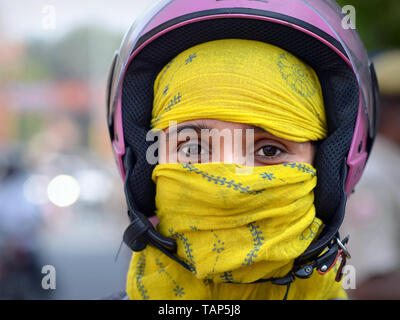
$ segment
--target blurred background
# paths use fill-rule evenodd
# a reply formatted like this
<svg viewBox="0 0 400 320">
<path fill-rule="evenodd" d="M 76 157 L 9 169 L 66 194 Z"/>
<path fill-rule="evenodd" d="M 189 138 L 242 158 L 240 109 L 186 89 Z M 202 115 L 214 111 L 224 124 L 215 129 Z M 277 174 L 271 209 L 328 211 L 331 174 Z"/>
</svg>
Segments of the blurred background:
<svg viewBox="0 0 400 320">
<path fill-rule="evenodd" d="M 113 159 L 105 118 L 105 89 L 108 72 L 114 53 L 119 47 L 125 32 L 136 18 L 153 0 L 76 1 L 53 0 L 14 1 L 0 0 L 0 290 L 0 299 L 93 299 L 103 297 L 124 289 L 130 253 L 124 245 L 116 261 L 114 261 L 121 243 L 123 232 L 128 223 L 122 184 Z M 56 271 L 56 290 L 43 290 L 41 285 L 43 265 L 53 265 Z"/>
<path fill-rule="evenodd" d="M 155 0 L 115 0 L 111 1 L 79 0 L 0 0 L 0 299 L 96 299 L 124 289 L 131 251 L 123 245 L 116 260 L 124 229 L 128 224 L 122 183 L 113 160 L 105 119 L 105 90 L 107 74 L 114 52 L 119 46 L 125 32 L 138 15 Z M 349 263 L 355 266 L 357 271 L 357 289 L 348 293 L 354 298 L 400 298 L 400 241 L 398 237 L 400 206 L 400 168 L 400 131 L 400 56 L 396 49 L 400 49 L 400 0 L 339 0 L 340 5 L 353 5 L 356 9 L 356 26 L 370 53 L 376 58 L 384 103 L 377 157 L 372 157 L 355 195 L 349 199 L 349 214 L 342 233 L 351 233 L 350 250 L 353 256 Z M 41 284 L 43 276 L 42 267 L 46 265 L 53 265 L 56 271 L 56 290 L 43 290 Z"/>
</svg>

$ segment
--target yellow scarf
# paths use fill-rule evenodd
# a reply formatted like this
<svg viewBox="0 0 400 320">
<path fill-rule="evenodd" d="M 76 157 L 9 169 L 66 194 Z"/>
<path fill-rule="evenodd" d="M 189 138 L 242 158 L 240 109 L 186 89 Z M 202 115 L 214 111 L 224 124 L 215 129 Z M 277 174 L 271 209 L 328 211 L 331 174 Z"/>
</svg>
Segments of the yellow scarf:
<svg viewBox="0 0 400 320">
<path fill-rule="evenodd" d="M 182 164 L 172 163 L 157 165 L 153 172 L 153 179 L 156 184 L 156 212 L 161 222 L 157 228 L 163 235 L 175 238 L 178 245 L 177 255 L 190 266 L 191 272 L 149 245 L 141 252 L 133 254 L 127 279 L 127 294 L 132 299 L 282 299 L 287 288 L 267 282 L 251 283 L 260 279 L 283 276 L 291 269 L 294 259 L 304 252 L 322 228 L 322 221 L 315 217 L 313 190 L 316 184 L 316 171 L 310 164 L 294 163 L 251 168 L 226 163 Z M 250 40 L 226 39 L 201 44 L 182 52 L 163 68 L 156 78 L 154 86 L 154 103 L 151 124 L 154 129 L 167 129 L 172 121 L 180 122 L 196 119 L 213 119 L 250 124 L 264 129 L 278 137 L 297 142 L 324 139 L 328 134 L 321 87 L 313 69 L 286 51 L 268 44 Z M 291 286 L 288 299 L 326 299 L 347 297 L 340 284 L 334 281 L 335 273 L 334 268 L 323 276 L 315 272 L 311 278 L 304 280 L 296 279 Z"/>
<path fill-rule="evenodd" d="M 265 129 L 275 136 L 296 142 L 315 141 L 325 138 L 327 134 L 326 119 L 320 83 L 313 69 L 288 52 L 277 47 L 263 42 L 235 39 L 227 39 L 203 43 L 181 53 L 163 68 L 155 80 L 154 89 L 154 104 L 152 118 L 152 127 L 156 129 L 164 129 L 170 126 L 170 121 L 182 122 L 188 120 L 209 118 L 226 121 L 250 124 Z"/>
<path fill-rule="evenodd" d="M 158 227 L 159 233 L 175 238 L 178 245 L 177 256 L 191 267 L 191 272 L 155 249 L 148 246 L 144 252 L 133 255 L 127 288 L 128 295 L 132 299 L 282 299 L 285 290 L 269 283 L 248 284 L 258 280 L 285 276 L 292 268 L 294 259 L 306 249 L 319 232 L 322 223 L 315 215 L 313 190 L 316 183 L 316 171 L 311 165 L 295 163 L 253 168 L 250 175 L 245 167 L 234 164 L 215 163 L 197 164 L 175 164 L 158 165 L 153 172 L 153 179 L 157 186 L 156 195 L 157 214 L 161 221 Z M 325 299 L 343 297 L 340 284 L 333 281 L 335 273 L 331 271 L 323 277 L 318 274 L 307 280 L 296 280 L 289 291 L 289 298 Z M 244 170 L 248 174 L 242 174 L 240 170 Z"/>
</svg>

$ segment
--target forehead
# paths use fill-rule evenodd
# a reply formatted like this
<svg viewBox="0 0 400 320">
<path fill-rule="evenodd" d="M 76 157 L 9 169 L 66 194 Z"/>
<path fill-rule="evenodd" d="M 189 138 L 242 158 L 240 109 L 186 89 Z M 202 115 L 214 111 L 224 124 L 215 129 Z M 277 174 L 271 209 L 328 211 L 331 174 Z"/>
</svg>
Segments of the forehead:
<svg viewBox="0 0 400 320">
<path fill-rule="evenodd" d="M 177 126 L 177 128 L 183 127 L 188 125 L 192 125 L 196 126 L 200 129 L 235 129 L 239 129 L 243 130 L 248 129 L 253 129 L 255 134 L 256 133 L 264 133 L 268 134 L 269 133 L 265 130 L 259 127 L 248 124 L 232 122 L 225 121 L 213 119 L 198 119 L 194 120 L 191 120 L 179 123 Z"/>
</svg>

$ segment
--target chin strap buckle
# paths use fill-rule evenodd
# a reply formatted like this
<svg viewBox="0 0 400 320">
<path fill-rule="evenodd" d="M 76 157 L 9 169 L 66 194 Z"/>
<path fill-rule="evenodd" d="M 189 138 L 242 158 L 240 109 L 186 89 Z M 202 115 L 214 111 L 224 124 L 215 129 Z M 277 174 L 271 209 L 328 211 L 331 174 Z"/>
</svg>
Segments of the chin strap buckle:
<svg viewBox="0 0 400 320">
<path fill-rule="evenodd" d="M 348 250 L 345 245 L 349 239 L 348 235 L 342 242 L 338 237 L 334 243 L 328 251 L 316 260 L 316 268 L 319 274 L 323 275 L 330 271 L 336 264 L 340 256 L 341 258 L 341 262 L 338 268 L 337 273 L 335 279 L 338 283 L 341 281 L 343 274 L 343 268 L 346 264 L 347 260 L 351 258 L 351 256 Z"/>
<path fill-rule="evenodd" d="M 348 236 L 342 241 L 341 242 L 339 238 L 336 238 L 336 242 L 343 252 L 345 254 L 346 258 L 351 259 L 351 256 L 348 250 L 345 245 L 349 240 L 349 236 Z"/>
<path fill-rule="evenodd" d="M 336 275 L 335 279 L 338 283 L 339 282 L 342 280 L 343 274 L 343 269 L 346 264 L 347 260 L 351 258 L 351 256 L 348 250 L 345 245 L 341 242 L 339 238 L 336 238 L 337 243 L 340 248 L 341 248 L 339 251 L 341 258 L 341 262 Z M 347 243 L 349 237 L 347 237 L 345 243 Z"/>
</svg>

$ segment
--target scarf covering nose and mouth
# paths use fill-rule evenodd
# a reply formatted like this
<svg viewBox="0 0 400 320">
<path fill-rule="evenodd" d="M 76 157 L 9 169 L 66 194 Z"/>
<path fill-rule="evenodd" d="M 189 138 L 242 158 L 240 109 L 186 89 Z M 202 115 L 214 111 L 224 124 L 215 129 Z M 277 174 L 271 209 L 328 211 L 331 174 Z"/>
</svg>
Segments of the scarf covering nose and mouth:
<svg viewBox="0 0 400 320">
<path fill-rule="evenodd" d="M 191 267 L 189 271 L 156 249 L 149 246 L 143 251 L 133 255 L 128 276 L 127 292 L 131 299 L 189 299 L 193 300 L 210 299 L 283 299 L 285 287 L 273 285 L 269 282 L 252 284 L 254 281 L 285 276 L 292 268 L 294 259 L 304 252 L 319 233 L 322 222 L 315 216 L 314 197 L 313 190 L 316 184 L 316 171 L 310 164 L 294 163 L 252 168 L 252 173 L 248 173 L 247 167 L 234 164 L 220 163 L 187 164 L 171 163 L 158 166 L 153 170 L 153 179 L 156 184 L 156 198 L 157 216 L 161 219 L 157 229 L 161 234 L 177 239 L 177 256 Z M 335 272 L 330 270 L 324 277 L 316 273 L 308 280 L 297 280 L 292 284 L 288 298 L 293 299 L 324 299 L 344 297 L 339 283 L 334 282 Z"/>
<path fill-rule="evenodd" d="M 132 299 L 283 299 L 286 288 L 269 282 L 251 283 L 257 280 L 285 276 L 292 268 L 294 259 L 303 253 L 321 230 L 322 221 L 315 216 L 314 191 L 317 181 L 316 170 L 310 164 L 293 163 L 251 168 L 235 164 L 221 163 L 186 164 L 170 163 L 155 166 L 152 178 L 156 185 L 156 213 L 161 223 L 156 227 L 161 234 L 177 239 L 177 256 L 188 264 L 191 270 L 186 269 L 153 247 L 147 246 L 145 250 L 133 254 L 127 279 L 127 294 Z M 257 41 L 233 39 L 224 39 L 200 44 L 181 53 L 163 68 L 157 77 L 154 86 L 154 104 L 151 124 L 154 129 L 167 129 L 170 121 L 180 122 L 197 119 L 213 119 L 250 124 L 262 128 L 278 137 L 297 142 L 324 139 L 328 133 L 320 84 L 313 70 L 291 54 L 277 47 Z M 294 281 L 289 292 L 288 299 L 326 299 L 347 297 L 340 284 L 334 281 L 334 268 L 323 276 L 315 272 L 310 279 Z"/>
</svg>

